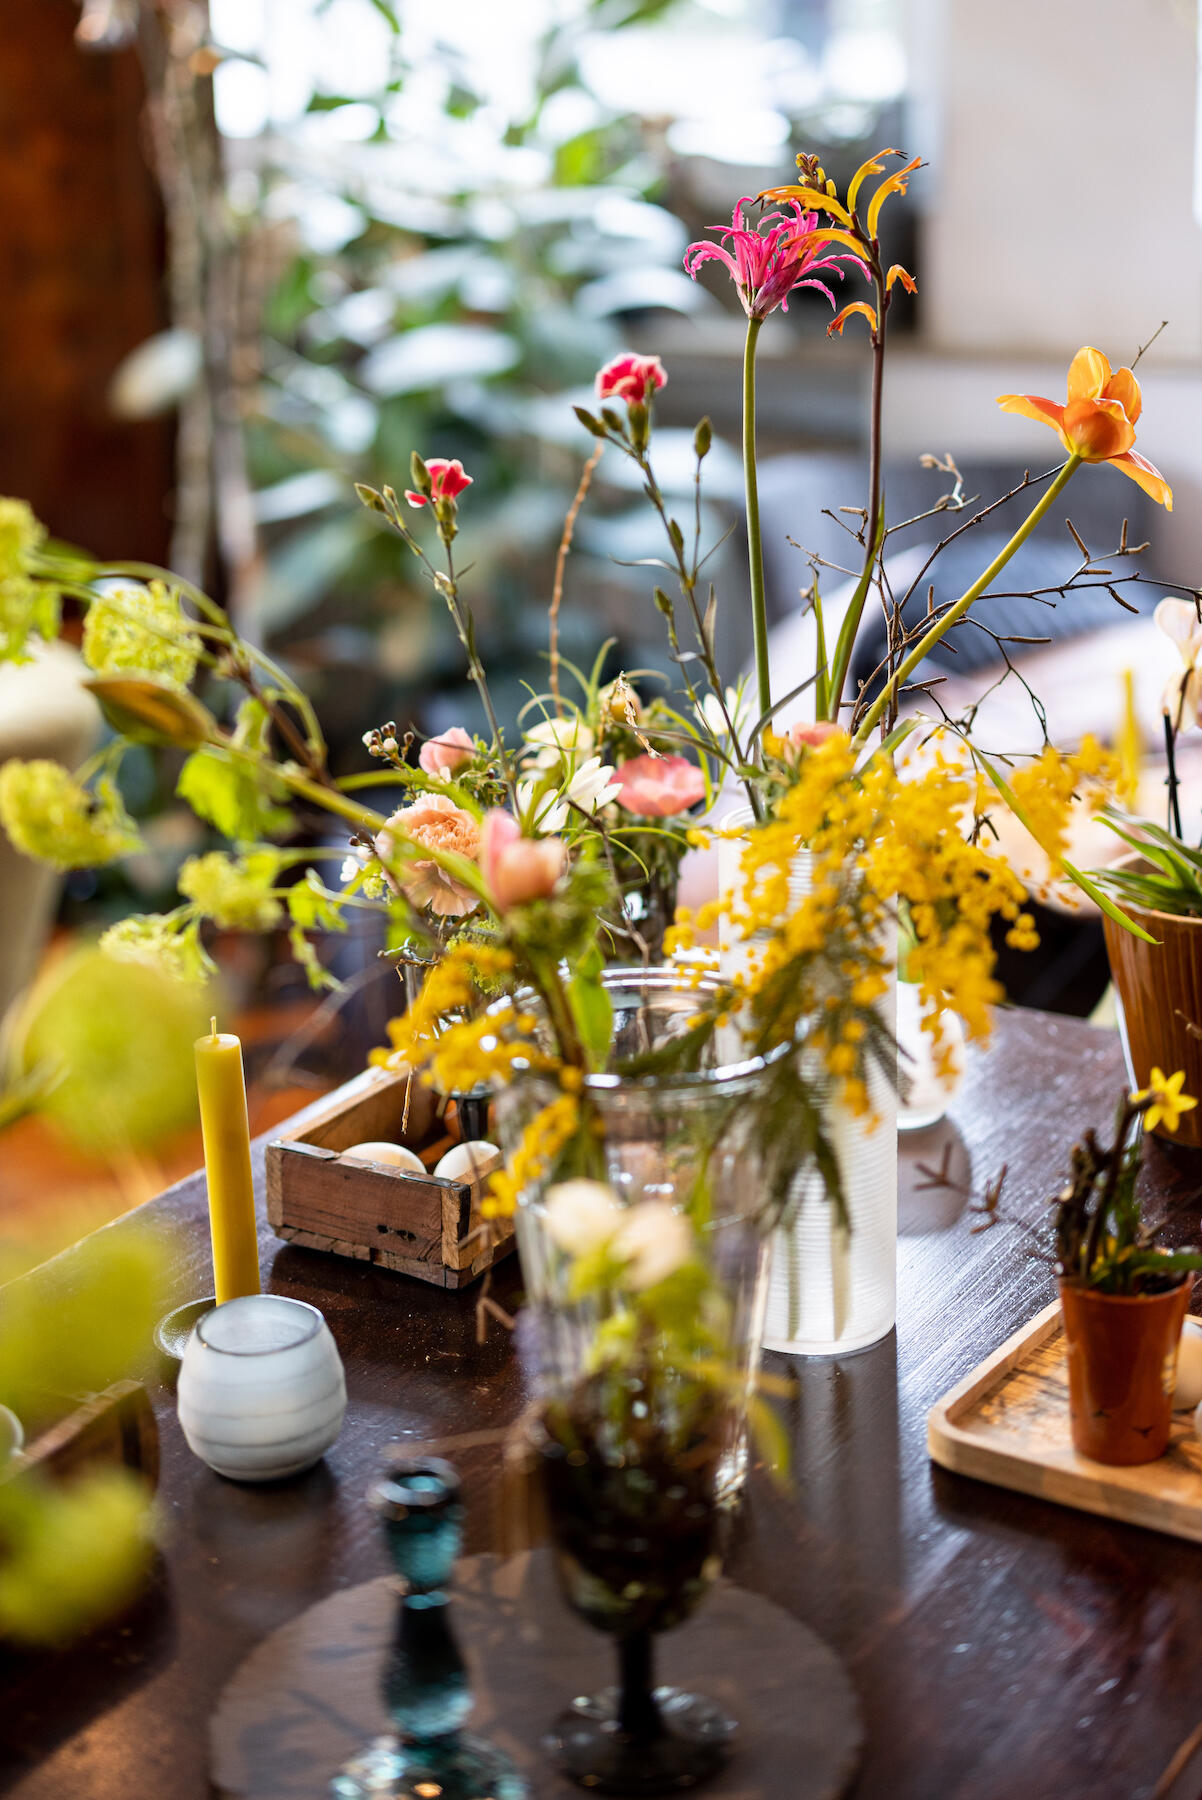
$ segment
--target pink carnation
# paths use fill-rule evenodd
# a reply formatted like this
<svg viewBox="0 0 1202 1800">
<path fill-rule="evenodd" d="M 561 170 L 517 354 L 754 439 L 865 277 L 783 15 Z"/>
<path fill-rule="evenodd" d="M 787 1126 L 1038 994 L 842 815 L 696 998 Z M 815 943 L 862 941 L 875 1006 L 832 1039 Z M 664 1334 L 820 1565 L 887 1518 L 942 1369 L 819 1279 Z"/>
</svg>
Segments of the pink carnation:
<svg viewBox="0 0 1202 1800">
<path fill-rule="evenodd" d="M 625 353 L 610 362 L 598 372 L 596 379 L 596 394 L 599 401 L 616 398 L 629 402 L 646 403 L 654 393 L 666 385 L 667 375 L 658 356 L 642 357 L 632 353 Z"/>
<path fill-rule="evenodd" d="M 429 740 L 422 746 L 419 757 L 420 768 L 427 774 L 440 779 L 449 776 L 474 755 L 475 747 L 472 737 L 462 728 L 457 726 Z"/>
<path fill-rule="evenodd" d="M 686 758 L 678 755 L 658 756 L 643 754 L 618 766 L 613 777 L 622 787 L 616 801 L 627 811 L 645 817 L 666 817 L 686 812 L 705 795 L 705 781 L 701 770 Z"/>
<path fill-rule="evenodd" d="M 388 821 L 388 829 L 379 835 L 378 846 L 385 863 L 394 851 L 394 835 L 441 853 L 455 853 L 473 861 L 479 858 L 482 828 L 472 814 L 459 807 L 447 796 L 428 794 L 394 813 Z M 400 883 L 401 890 L 414 906 L 426 906 L 441 916 L 461 916 L 475 909 L 478 897 L 461 883 L 456 881 L 433 860 L 417 859 L 408 863 Z"/>
<path fill-rule="evenodd" d="M 517 821 L 507 812 L 495 808 L 487 813 L 483 822 L 480 860 L 485 879 L 497 909 L 501 912 L 551 894 L 566 864 L 566 846 L 560 838 L 524 839 Z"/>
<path fill-rule="evenodd" d="M 461 461 L 438 458 L 431 458 L 425 464 L 431 479 L 433 500 L 453 499 L 474 481 L 465 472 Z M 423 507 L 429 503 L 426 495 L 405 489 L 405 498 L 412 507 Z"/>
</svg>

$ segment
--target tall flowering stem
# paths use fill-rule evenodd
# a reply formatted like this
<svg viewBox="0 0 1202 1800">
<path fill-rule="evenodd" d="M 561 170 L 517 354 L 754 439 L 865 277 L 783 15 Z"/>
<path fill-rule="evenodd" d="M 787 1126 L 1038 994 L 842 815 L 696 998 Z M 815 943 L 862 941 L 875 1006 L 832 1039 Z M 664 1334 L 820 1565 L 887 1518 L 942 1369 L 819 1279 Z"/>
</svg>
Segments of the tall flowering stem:
<svg viewBox="0 0 1202 1800">
<path fill-rule="evenodd" d="M 835 298 L 827 282 L 831 276 L 842 281 L 848 261 L 869 273 L 857 253 L 817 254 L 827 243 L 815 216 L 795 200 L 790 200 L 791 213 L 772 212 L 764 215 L 753 228 L 743 214 L 752 202 L 745 196 L 735 206 L 730 227 L 716 232 L 726 245 L 703 240 L 689 246 L 684 258 L 685 271 L 695 280 L 699 266 L 710 261 L 721 262 L 732 278 L 748 320 L 744 359 L 743 416 L 743 446 L 750 587 L 758 698 L 762 716 L 770 714 L 772 706 L 768 653 L 766 607 L 756 461 L 756 410 L 755 357 L 760 328 L 765 318 L 778 307 L 787 312 L 789 295 L 801 288 L 817 289 L 835 309 Z"/>
<path fill-rule="evenodd" d="M 869 489 L 864 528 L 864 557 L 861 577 L 839 633 L 826 685 L 826 718 L 837 721 L 855 639 L 883 541 L 882 492 L 882 410 L 886 321 L 896 281 L 912 294 L 917 287 L 911 275 L 898 263 L 886 270 L 882 259 L 878 229 L 881 207 L 893 193 L 905 194 L 910 175 L 922 165 L 917 157 L 890 176 L 882 159 L 903 154 L 886 148 L 864 163 L 850 182 L 845 203 L 838 199 L 835 187 L 815 157 L 802 154 L 797 159 L 801 183 L 764 191 L 757 197 L 762 201 L 790 201 L 811 213 L 824 212 L 836 223 L 811 233 L 812 246 L 836 245 L 853 255 L 873 285 L 875 303 L 853 302 L 845 306 L 828 327 L 828 335 L 841 335 L 850 317 L 859 314 L 867 320 L 873 353 L 869 449 Z M 877 175 L 887 175 L 870 199 L 862 222 L 858 209 L 859 193 L 866 178 Z"/>
<path fill-rule="evenodd" d="M 756 348 L 762 320 L 752 315 L 748 318 L 745 344 L 743 378 L 743 454 L 747 537 L 754 651 L 759 708 L 761 715 L 768 715 L 772 708 L 762 536 L 759 511 L 756 451 Z"/>
</svg>

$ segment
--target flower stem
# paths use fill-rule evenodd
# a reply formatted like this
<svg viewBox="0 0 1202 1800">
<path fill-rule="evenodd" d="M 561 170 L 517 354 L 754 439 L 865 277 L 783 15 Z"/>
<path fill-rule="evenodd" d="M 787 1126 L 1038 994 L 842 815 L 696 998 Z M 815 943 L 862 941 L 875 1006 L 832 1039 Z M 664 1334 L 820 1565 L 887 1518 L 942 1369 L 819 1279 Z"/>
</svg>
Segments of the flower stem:
<svg viewBox="0 0 1202 1800">
<path fill-rule="evenodd" d="M 768 650 L 762 540 L 759 511 L 756 457 L 756 391 L 755 364 L 756 348 L 762 320 L 749 316 L 745 346 L 743 382 L 743 448 L 749 569 L 755 661 L 760 715 L 768 713 L 772 705 Z"/>
<path fill-rule="evenodd" d="M 884 534 L 881 504 L 882 468 L 882 412 L 886 322 L 890 299 L 879 265 L 879 257 L 874 260 L 874 283 L 876 294 L 877 325 L 872 334 L 872 376 L 869 449 L 869 493 L 865 527 L 865 553 L 861 576 L 838 636 L 833 667 L 830 672 L 828 705 L 824 717 L 838 723 L 845 682 L 876 559 L 881 549 Z"/>
<path fill-rule="evenodd" d="M 934 647 L 963 616 L 990 585 L 1046 514 L 1079 466 L 1081 457 L 1071 454 L 1041 498 L 998 555 L 977 580 L 919 640 L 902 662 L 865 715 L 854 736 L 853 743 L 858 749 L 865 745 L 870 733 L 900 693 L 904 683 Z"/>
</svg>

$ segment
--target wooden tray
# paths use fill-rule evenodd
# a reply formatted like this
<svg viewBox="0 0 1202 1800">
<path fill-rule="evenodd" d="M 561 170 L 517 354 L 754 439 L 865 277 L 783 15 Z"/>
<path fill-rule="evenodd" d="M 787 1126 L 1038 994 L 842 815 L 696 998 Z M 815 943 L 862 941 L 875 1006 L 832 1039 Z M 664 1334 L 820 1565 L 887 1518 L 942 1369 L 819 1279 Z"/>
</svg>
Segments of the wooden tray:
<svg viewBox="0 0 1202 1800">
<path fill-rule="evenodd" d="M 1110 1467 L 1076 1454 L 1071 1442 L 1066 1359 L 1059 1301 L 1053 1302 L 938 1402 L 928 1416 L 928 1450 L 933 1460 L 950 1470 L 1054 1502 L 1202 1543 L 1202 1445 L 1193 1429 L 1192 1411 L 1175 1412 L 1169 1448 L 1160 1460 L 1133 1467 Z"/>
<path fill-rule="evenodd" d="M 403 1144 L 417 1152 L 429 1171 L 456 1140 L 449 1134 L 436 1097 L 424 1084 L 398 1074 L 371 1069 L 334 1092 L 323 1110 L 302 1128 L 283 1133 L 266 1148 L 267 1208 L 269 1221 L 278 1235 L 306 1247 L 377 1264 L 437 1285 L 459 1288 L 473 1281 L 514 1248 L 512 1221 L 501 1220 L 486 1229 L 479 1209 L 486 1181 L 468 1183 L 423 1176 L 342 1154 L 353 1144 L 381 1140 Z"/>
</svg>

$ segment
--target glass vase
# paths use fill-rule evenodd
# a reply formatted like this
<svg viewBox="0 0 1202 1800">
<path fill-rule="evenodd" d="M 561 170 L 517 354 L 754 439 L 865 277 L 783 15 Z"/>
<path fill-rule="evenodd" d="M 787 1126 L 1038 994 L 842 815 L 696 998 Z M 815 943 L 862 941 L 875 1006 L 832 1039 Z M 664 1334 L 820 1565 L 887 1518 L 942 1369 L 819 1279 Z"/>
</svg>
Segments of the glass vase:
<svg viewBox="0 0 1202 1800">
<path fill-rule="evenodd" d="M 659 1794 L 691 1785 L 711 1773 L 728 1754 L 735 1724 L 710 1700 L 656 1683 L 653 1640 L 689 1617 L 721 1570 L 725 1531 L 745 1469 L 747 1417 L 755 1386 L 763 1321 L 768 1223 L 753 1104 L 769 1061 L 717 1064 L 690 1074 L 587 1076 L 580 1099 L 588 1125 L 584 1164 L 558 1169 L 522 1193 L 516 1222 L 540 1401 L 536 1441 L 560 1586 L 577 1615 L 617 1640 L 618 1684 L 574 1701 L 552 1728 L 546 1745 L 567 1775 L 603 1793 Z M 614 1008 L 616 1060 L 652 1051 L 688 1028 L 706 989 L 676 970 L 609 970 L 604 979 Z M 526 1077 L 498 1095 L 499 1136 L 510 1157 L 529 1122 L 560 1090 L 545 1079 Z"/>
</svg>

